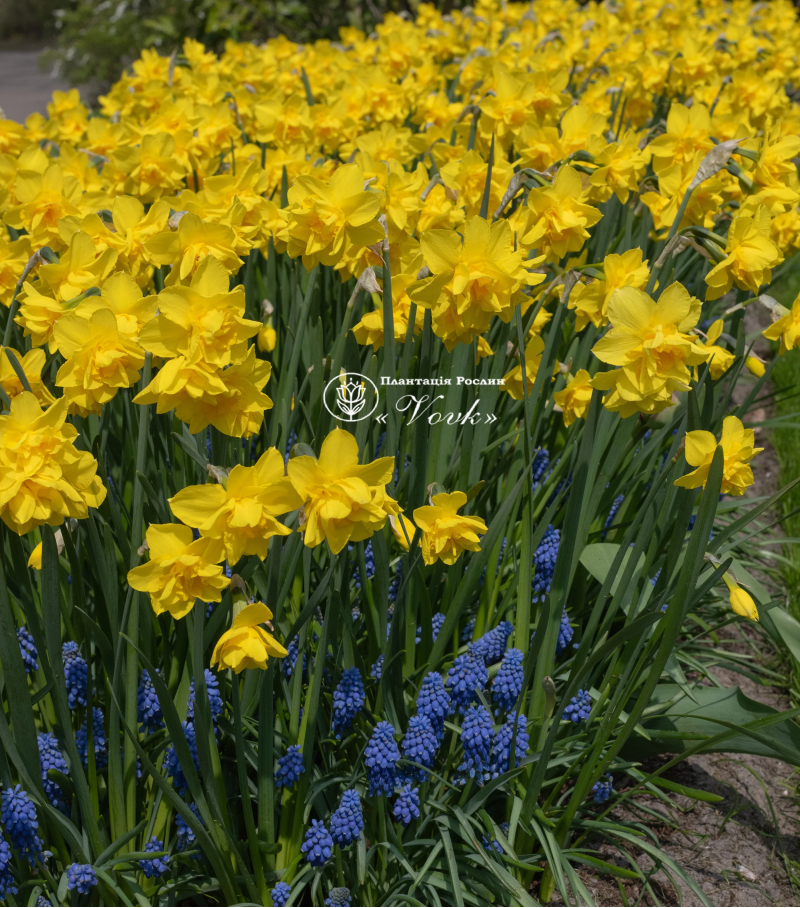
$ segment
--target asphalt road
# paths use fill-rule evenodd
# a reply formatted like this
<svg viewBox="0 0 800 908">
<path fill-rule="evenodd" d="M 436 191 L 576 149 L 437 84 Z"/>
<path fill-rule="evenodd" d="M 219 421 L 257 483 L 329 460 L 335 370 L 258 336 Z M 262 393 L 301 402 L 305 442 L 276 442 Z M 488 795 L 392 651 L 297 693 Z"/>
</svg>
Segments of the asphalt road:
<svg viewBox="0 0 800 908">
<path fill-rule="evenodd" d="M 54 90 L 64 90 L 68 87 L 64 81 L 52 77 L 49 72 L 42 72 L 39 68 L 39 57 L 41 50 L 0 50 L 0 106 L 6 118 L 22 122 L 32 113 L 39 112 L 46 115 L 46 106 Z"/>
</svg>

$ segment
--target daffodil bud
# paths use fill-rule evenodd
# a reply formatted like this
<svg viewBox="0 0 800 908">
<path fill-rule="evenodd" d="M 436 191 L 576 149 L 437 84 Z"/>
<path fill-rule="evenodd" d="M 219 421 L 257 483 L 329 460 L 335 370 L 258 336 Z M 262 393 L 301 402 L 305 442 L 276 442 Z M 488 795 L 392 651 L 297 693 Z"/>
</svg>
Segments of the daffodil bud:
<svg viewBox="0 0 800 908">
<path fill-rule="evenodd" d="M 745 365 L 750 373 L 759 378 L 763 376 L 765 372 L 765 365 L 757 356 L 750 356 L 746 358 Z"/>
<path fill-rule="evenodd" d="M 758 621 L 759 617 L 756 605 L 749 593 L 737 584 L 730 574 L 724 573 L 723 578 L 729 591 L 731 608 L 736 614 L 754 621 Z"/>
<path fill-rule="evenodd" d="M 277 337 L 276 331 L 271 324 L 265 323 L 258 332 L 257 339 L 257 343 L 258 347 L 261 352 L 271 352 L 275 349 Z"/>
</svg>

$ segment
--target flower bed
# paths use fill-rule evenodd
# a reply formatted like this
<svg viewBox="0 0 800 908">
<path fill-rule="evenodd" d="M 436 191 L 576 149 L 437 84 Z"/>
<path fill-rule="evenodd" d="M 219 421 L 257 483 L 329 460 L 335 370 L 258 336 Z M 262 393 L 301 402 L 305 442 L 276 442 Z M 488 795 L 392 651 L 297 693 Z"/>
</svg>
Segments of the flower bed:
<svg viewBox="0 0 800 908">
<path fill-rule="evenodd" d="M 800 302 L 785 310 L 767 292 L 800 244 L 796 13 L 790 4 L 539 3 L 485 4 L 445 17 L 423 4 L 415 21 L 389 16 L 373 37 L 343 29 L 340 44 L 230 44 L 220 58 L 190 40 L 179 57 L 145 53 L 89 114 L 73 90 L 21 125 L 0 119 L 0 299 L 6 305 L 0 375 L 0 514 L 2 518 L 0 782 L 0 897 L 11 903 L 176 904 L 544 904 L 554 896 L 590 904 L 577 866 L 648 885 L 657 868 L 703 897 L 687 872 L 666 858 L 646 824 L 613 818 L 615 804 L 637 805 L 637 792 L 711 798 L 641 769 L 645 756 L 720 751 L 766 754 L 797 765 L 800 734 L 790 713 L 778 713 L 714 682 L 713 664 L 749 671 L 748 659 L 719 646 L 718 628 L 749 621 L 776 646 L 800 641 L 800 626 L 753 573 L 773 570 L 755 542 L 778 498 L 747 500 L 760 447 L 747 417 L 775 366 L 752 355 L 742 319 L 747 305 L 767 305 L 781 356 L 799 345 Z M 731 404 L 735 383 L 750 383 L 742 405 Z M 598 843 L 617 848 L 614 863 L 598 857 Z"/>
</svg>

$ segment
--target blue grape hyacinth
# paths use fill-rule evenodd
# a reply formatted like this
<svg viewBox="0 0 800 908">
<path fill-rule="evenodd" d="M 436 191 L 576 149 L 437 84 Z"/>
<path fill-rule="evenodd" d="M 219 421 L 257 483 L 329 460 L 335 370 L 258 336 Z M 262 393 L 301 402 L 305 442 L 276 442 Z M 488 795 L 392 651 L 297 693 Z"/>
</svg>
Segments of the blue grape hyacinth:
<svg viewBox="0 0 800 908">
<path fill-rule="evenodd" d="M 572 698 L 563 713 L 563 719 L 578 723 L 586 720 L 589 716 L 592 708 L 591 697 L 588 691 L 579 689 L 577 695 Z"/>
<path fill-rule="evenodd" d="M 169 860 L 169 855 L 164 856 L 151 859 L 144 859 L 139 861 L 140 868 L 148 879 L 161 876 L 169 870 L 168 864 Z M 153 836 L 150 841 L 144 847 L 144 851 L 150 853 L 164 851 L 164 843 Z"/>
<path fill-rule="evenodd" d="M 341 732 L 349 730 L 356 715 L 363 708 L 365 701 L 365 695 L 363 682 L 358 668 L 352 667 L 344 671 L 333 695 L 333 703 L 332 726 L 337 740 L 341 739 Z"/>
<path fill-rule="evenodd" d="M 76 889 L 79 893 L 84 895 L 89 893 L 92 888 L 98 884 L 96 873 L 90 864 L 82 864 L 74 863 L 66 868 L 67 878 L 67 887 L 70 891 Z"/>
<path fill-rule="evenodd" d="M 219 680 L 215 674 L 209 669 L 204 669 L 204 676 L 212 720 L 216 726 L 218 718 L 224 710 L 224 703 L 220 693 Z M 195 684 L 193 679 L 190 684 L 187 718 L 190 721 L 194 722 L 195 688 Z"/>
<path fill-rule="evenodd" d="M 108 763 L 107 743 L 104 728 L 104 716 L 101 708 L 93 708 L 92 713 L 93 746 L 96 768 L 101 769 L 106 767 Z M 88 769 L 88 742 L 87 719 L 75 735 L 75 741 L 84 769 Z"/>
<path fill-rule="evenodd" d="M 141 678 L 137 693 L 137 720 L 140 724 L 140 732 L 151 733 L 164 727 L 163 715 L 154 685 L 148 671 L 144 669 L 141 674 Z"/>
<path fill-rule="evenodd" d="M 77 643 L 69 641 L 62 645 L 62 657 L 64 665 L 64 673 L 68 696 L 69 709 L 75 709 L 78 705 L 87 706 L 87 689 L 88 667 L 86 662 L 79 650 Z"/>
<path fill-rule="evenodd" d="M 447 685 L 450 689 L 451 698 L 460 713 L 464 713 L 468 706 L 478 700 L 478 691 L 483 690 L 488 679 L 488 674 L 485 663 L 481 657 L 469 652 L 457 657 L 448 672 Z"/>
<path fill-rule="evenodd" d="M 404 826 L 408 826 L 413 819 L 417 819 L 420 815 L 420 807 L 419 788 L 407 783 L 402 788 L 395 802 L 393 809 L 393 814 L 396 820 Z"/>
<path fill-rule="evenodd" d="M 179 795 L 184 795 L 188 789 L 188 784 L 173 744 L 170 744 L 166 751 L 163 766 L 167 773 L 168 777 L 171 777 L 173 786 Z M 196 771 L 199 773 L 200 767 L 197 749 L 195 728 L 193 723 L 185 721 L 182 725 Z"/>
<path fill-rule="evenodd" d="M 556 647 L 556 657 L 559 657 L 565 650 L 573 638 L 573 630 L 570 624 L 569 617 L 565 607 L 562 613 Z"/>
<path fill-rule="evenodd" d="M 351 904 L 350 898 L 351 898 L 350 890 L 345 887 L 334 887 L 329 892 L 329 896 L 324 903 L 327 908 L 350 908 Z"/>
<path fill-rule="evenodd" d="M 299 634 L 294 637 L 287 646 L 287 655 L 282 661 L 282 668 L 284 676 L 287 680 L 291 679 L 299 652 Z M 307 657 L 304 652 L 302 667 L 303 677 L 307 676 Z"/>
<path fill-rule="evenodd" d="M 486 633 L 470 646 L 470 650 L 473 654 L 482 658 L 487 666 L 500 661 L 506 648 L 508 638 L 514 629 L 511 623 L 503 620 L 499 625 Z"/>
<path fill-rule="evenodd" d="M 506 721 L 499 729 L 493 740 L 492 774 L 494 778 L 510 769 L 511 746 L 515 728 L 515 714 L 510 712 Z M 516 736 L 514 747 L 515 766 L 527 756 L 529 745 L 529 735 L 527 731 L 527 724 L 525 716 L 521 714 L 516 717 Z"/>
<path fill-rule="evenodd" d="M 453 712 L 450 697 L 446 690 L 441 675 L 435 672 L 431 672 L 425 676 L 416 701 L 417 712 L 428 717 L 439 741 L 443 739 L 445 718 Z"/>
<path fill-rule="evenodd" d="M 535 489 L 548 471 L 550 463 L 549 451 L 545 448 L 540 448 L 535 454 L 532 465 L 532 476 L 533 486 Z"/>
<path fill-rule="evenodd" d="M 17 635 L 19 643 L 26 674 L 30 674 L 33 671 L 37 671 L 39 667 L 37 662 L 38 656 L 38 650 L 32 636 L 25 626 L 22 626 L 17 629 Z"/>
<path fill-rule="evenodd" d="M 490 763 L 493 734 L 493 724 L 491 715 L 487 709 L 481 705 L 473 706 L 469 707 L 462 723 L 461 736 L 461 741 L 463 749 L 463 759 L 458 771 L 466 773 L 481 785 L 485 779 L 489 778 Z"/>
<path fill-rule="evenodd" d="M 278 759 L 278 765 L 275 775 L 275 781 L 277 786 L 291 788 L 299 779 L 301 773 L 304 772 L 304 763 L 300 745 L 289 745 L 286 754 Z"/>
<path fill-rule="evenodd" d="M 330 818 L 330 831 L 331 837 L 336 844 L 344 847 L 358 840 L 361 831 L 364 827 L 364 823 L 359 795 L 354 789 L 348 789 L 343 794 L 339 806 L 332 814 Z"/>
<path fill-rule="evenodd" d="M 16 887 L 14 878 L 9 865 L 12 858 L 12 854 L 10 846 L 5 840 L 1 830 L 0 831 L 0 900 L 6 900 L 8 896 L 17 894 L 18 890 Z"/>
<path fill-rule="evenodd" d="M 374 575 L 375 571 L 374 555 L 371 541 L 364 547 L 364 558 L 365 562 L 367 579 L 371 579 Z M 356 562 L 352 575 L 354 579 L 356 589 L 361 590 L 361 582 L 357 551 L 355 556 Z M 356 547 L 350 544 L 347 551 L 353 551 Z"/>
<path fill-rule="evenodd" d="M 560 543 L 560 531 L 549 525 L 534 555 L 533 564 L 534 569 L 532 602 L 536 603 L 543 599 L 550 591 L 555 565 Z"/>
<path fill-rule="evenodd" d="M 312 820 L 311 825 L 306 832 L 304 840 L 301 846 L 301 850 L 311 866 L 321 867 L 330 859 L 334 843 L 325 825 L 320 821 Z"/>
<path fill-rule="evenodd" d="M 593 786 L 592 791 L 594 801 L 599 804 L 606 802 L 611 796 L 613 789 L 613 777 L 609 774 L 607 774 Z"/>
<path fill-rule="evenodd" d="M 14 788 L 4 790 L 0 799 L 0 822 L 13 849 L 17 851 L 20 857 L 27 860 L 32 867 L 38 859 L 43 860 L 42 842 L 38 835 L 38 821 L 35 805 L 18 783 Z"/>
<path fill-rule="evenodd" d="M 393 577 L 388 590 L 388 601 L 391 603 L 395 603 L 399 592 L 402 581 L 402 561 L 398 561 L 396 568 L 396 571 Z"/>
<path fill-rule="evenodd" d="M 178 852 L 183 852 L 187 851 L 193 847 L 196 841 L 196 835 L 186 821 L 180 814 L 176 814 L 175 823 L 177 834 L 176 848 Z M 192 801 L 188 806 L 191 811 L 201 824 L 203 822 L 197 805 Z M 200 860 L 199 853 L 194 856 L 196 860 Z"/>
<path fill-rule="evenodd" d="M 603 530 L 600 537 L 605 540 L 608 531 L 611 527 L 620 507 L 624 500 L 624 495 L 620 494 L 613 501 L 612 506 L 604 524 Z"/>
<path fill-rule="evenodd" d="M 377 681 L 381 680 L 384 662 L 384 654 L 380 654 L 370 670 L 370 676 Z"/>
<path fill-rule="evenodd" d="M 274 888 L 272 889 L 270 894 L 274 905 L 277 908 L 285 908 L 286 905 L 291 894 L 291 887 L 287 884 L 283 882 L 278 882 Z"/>
<path fill-rule="evenodd" d="M 404 771 L 407 778 L 425 782 L 428 778 L 428 773 L 421 767 L 432 768 L 434 757 L 439 747 L 439 739 L 429 718 L 424 712 L 413 716 L 409 720 L 408 729 L 402 741 L 402 750 L 404 758 L 422 766 L 408 766 Z"/>
<path fill-rule="evenodd" d="M 400 752 L 394 737 L 395 731 L 392 725 L 386 721 L 380 721 L 376 727 L 365 750 L 365 762 L 370 795 L 392 795 L 397 783 L 397 762 L 400 757 Z"/>
<path fill-rule="evenodd" d="M 65 794 L 57 783 L 48 778 L 49 769 L 57 770 L 65 775 L 69 774 L 68 765 L 62 753 L 56 736 L 52 733 L 38 733 L 37 739 L 40 761 L 40 768 L 43 786 L 48 801 L 59 810 L 66 812 Z"/>
<path fill-rule="evenodd" d="M 475 624 L 475 618 L 473 615 L 467 622 L 460 635 L 459 640 L 460 644 L 463 645 L 468 644 L 471 640 L 473 635 Z"/>
<path fill-rule="evenodd" d="M 447 617 L 441 612 L 437 612 L 432 617 L 432 638 L 435 643 Z"/>
<path fill-rule="evenodd" d="M 492 682 L 492 698 L 498 710 L 512 710 L 522 690 L 524 678 L 523 664 L 524 658 L 522 651 L 516 648 L 507 650 L 503 658 L 501 664 Z"/>
</svg>

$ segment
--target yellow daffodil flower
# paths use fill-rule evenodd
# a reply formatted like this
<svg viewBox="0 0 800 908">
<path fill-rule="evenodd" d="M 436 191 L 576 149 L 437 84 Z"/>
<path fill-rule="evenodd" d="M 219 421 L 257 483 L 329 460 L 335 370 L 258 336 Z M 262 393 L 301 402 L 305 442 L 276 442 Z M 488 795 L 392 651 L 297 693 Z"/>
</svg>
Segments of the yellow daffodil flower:
<svg viewBox="0 0 800 908">
<path fill-rule="evenodd" d="M 45 353 L 40 347 L 29 351 L 22 357 L 14 350 L 11 355 L 15 355 L 24 373 L 31 391 L 36 397 L 40 405 L 45 408 L 53 404 L 55 399 L 42 380 L 41 373 L 46 361 Z M 5 348 L 0 347 L 0 385 L 8 397 L 12 399 L 25 390 L 19 377 L 12 365 L 8 354 Z"/>
<path fill-rule="evenodd" d="M 230 629 L 221 635 L 215 647 L 211 659 L 211 664 L 220 670 L 231 669 L 237 674 L 247 668 L 265 670 L 270 656 L 282 658 L 288 655 L 287 650 L 259 625 L 270 623 L 272 612 L 261 601 L 247 606 L 236 616 Z"/>
<path fill-rule="evenodd" d="M 90 453 L 76 449 L 74 443 L 79 431 L 65 421 L 67 414 L 67 399 L 61 398 L 43 412 L 33 392 L 24 391 L 12 399 L 10 412 L 0 416 L 0 516 L 9 528 L 22 536 L 33 527 L 46 524 L 58 526 L 67 518 L 85 519 L 90 507 L 98 508 L 106 497 L 106 490 L 97 474 L 97 463 Z"/>
<path fill-rule="evenodd" d="M 767 328 L 762 332 L 765 338 L 775 341 L 780 340 L 779 356 L 783 356 L 786 352 L 800 346 L 800 294 L 798 294 L 790 310 L 780 307 L 784 314 L 779 317 Z"/>
<path fill-rule="evenodd" d="M 226 484 L 212 484 L 189 486 L 181 490 L 168 501 L 175 516 L 184 523 L 199 530 L 202 536 L 222 540 L 226 557 L 230 564 L 235 564 L 245 555 L 256 555 L 262 560 L 267 557 L 269 539 L 276 535 L 289 535 L 292 531 L 276 520 L 277 516 L 299 509 L 302 503 L 290 480 L 284 476 L 284 459 L 275 448 L 271 448 L 259 458 L 254 467 L 234 466 L 227 478 Z"/>
<path fill-rule="evenodd" d="M 358 465 L 358 447 L 355 437 L 342 429 L 334 429 L 324 440 L 318 460 L 308 455 L 292 458 L 288 462 L 288 476 L 304 504 L 304 520 L 300 528 L 303 533 L 306 546 L 313 547 L 327 540 L 334 554 L 340 552 L 348 542 L 363 541 L 385 525 L 386 519 L 401 512 L 399 505 L 386 494 L 385 486 L 391 479 L 394 462 L 392 457 L 380 458 L 369 464 Z"/>
<path fill-rule="evenodd" d="M 754 430 L 745 429 L 741 421 L 736 416 L 728 416 L 723 421 L 721 438 L 718 443 L 713 433 L 703 430 L 690 431 L 686 436 L 685 456 L 688 464 L 696 468 L 692 472 L 676 480 L 674 485 L 691 489 L 705 487 L 715 452 L 718 446 L 722 447 L 724 458 L 723 477 L 720 492 L 724 494 L 739 496 L 754 482 L 752 470 L 749 464 L 753 457 L 764 449 L 754 447 Z"/>
<path fill-rule="evenodd" d="M 735 282 L 737 286 L 757 294 L 760 286 L 771 281 L 771 269 L 784 260 L 780 250 L 770 238 L 770 213 L 763 205 L 751 216 L 735 216 L 728 231 L 726 247 L 726 258 L 718 264 L 706 275 L 705 280 L 709 286 L 706 295 L 707 300 L 716 299 L 728 292 Z"/>
<path fill-rule="evenodd" d="M 599 328 L 608 323 L 608 303 L 612 296 L 618 289 L 628 286 L 638 289 L 644 289 L 649 276 L 648 263 L 644 261 L 641 249 L 636 248 L 620 254 L 608 254 L 602 263 L 605 280 L 595 280 L 588 284 L 576 285 L 569 297 L 569 308 L 576 311 L 575 331 L 582 331 L 590 322 Z"/>
<path fill-rule="evenodd" d="M 480 536 L 487 532 L 487 526 L 482 518 L 464 516 L 457 513 L 467 502 L 467 495 L 459 490 L 450 494 L 442 493 L 432 496 L 432 505 L 420 507 L 413 512 L 413 519 L 422 531 L 421 548 L 424 562 L 430 565 L 441 559 L 445 564 L 451 565 L 455 563 L 463 551 L 480 551 Z"/>
<path fill-rule="evenodd" d="M 723 579 L 729 591 L 731 608 L 736 614 L 754 621 L 759 621 L 759 616 L 758 611 L 755 603 L 752 597 L 748 592 L 738 585 L 734 579 L 727 572 L 723 574 Z"/>
<path fill-rule="evenodd" d="M 564 424 L 567 428 L 577 419 L 584 418 L 588 410 L 594 388 L 591 384 L 591 378 L 587 370 L 580 369 L 561 391 L 556 392 L 553 396 L 556 404 L 560 407 L 563 415 Z"/>
<path fill-rule="evenodd" d="M 220 602 L 223 591 L 230 583 L 219 563 L 224 557 L 222 541 L 209 538 L 194 539 L 191 528 L 178 524 L 152 524 L 146 530 L 146 540 L 149 551 L 149 561 L 130 570 L 127 577 L 131 589 L 149 594 L 154 612 L 158 615 L 168 612 L 176 620 L 183 618 L 193 609 L 196 599 L 211 602 Z"/>
</svg>

